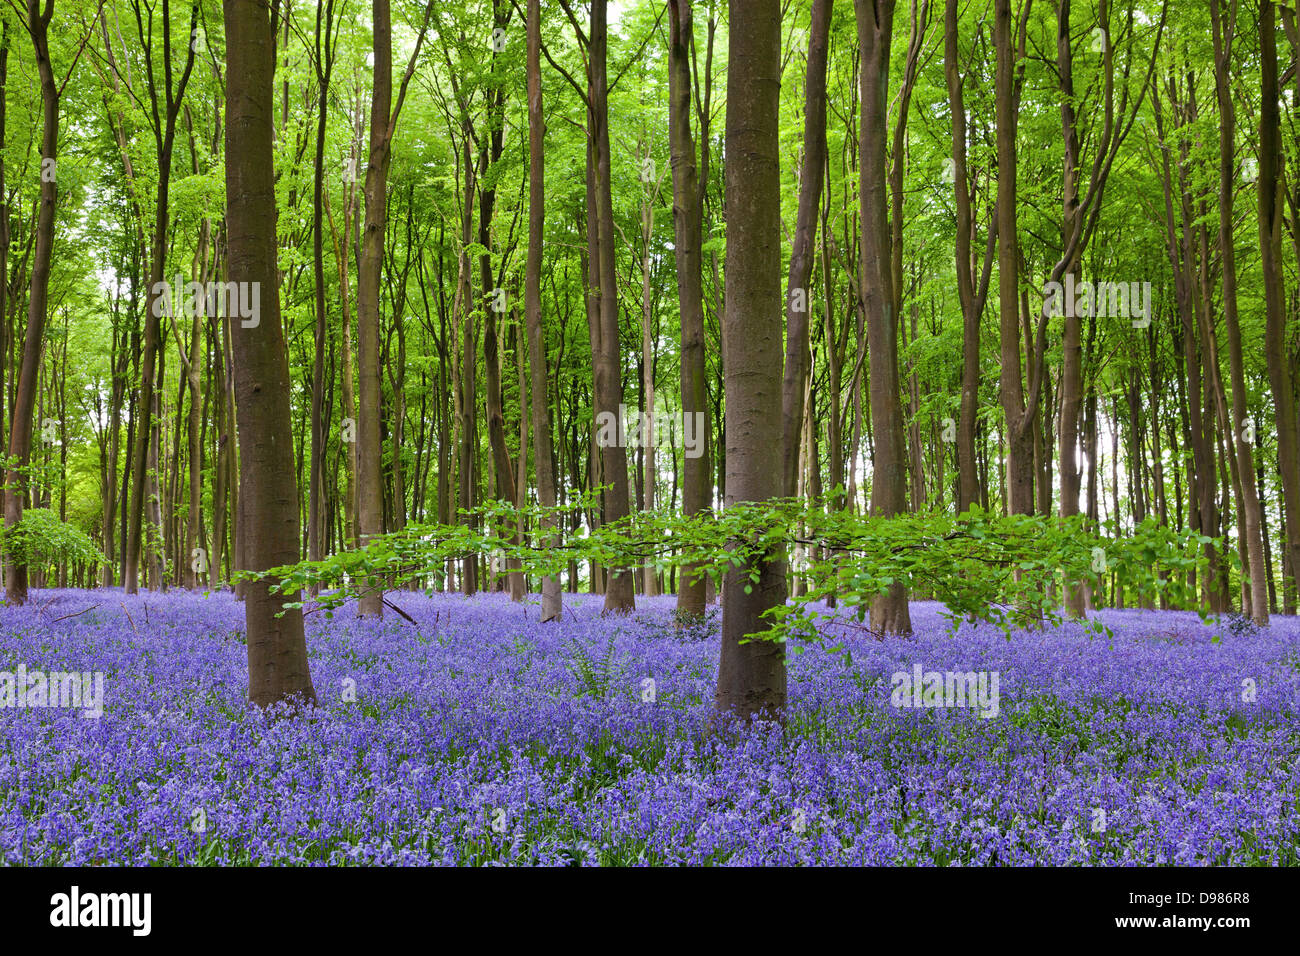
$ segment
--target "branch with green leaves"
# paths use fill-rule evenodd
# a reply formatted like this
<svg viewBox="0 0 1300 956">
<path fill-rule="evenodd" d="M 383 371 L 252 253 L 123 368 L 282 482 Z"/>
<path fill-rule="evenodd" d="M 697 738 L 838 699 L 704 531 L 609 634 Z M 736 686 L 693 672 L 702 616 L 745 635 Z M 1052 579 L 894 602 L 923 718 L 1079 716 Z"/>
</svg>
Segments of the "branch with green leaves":
<svg viewBox="0 0 1300 956">
<path fill-rule="evenodd" d="M 807 583 L 798 596 L 768 612 L 771 627 L 755 639 L 819 641 L 829 620 L 866 622 L 871 601 L 895 585 L 937 597 L 954 628 L 964 621 L 990 624 L 1008 634 L 1061 621 L 1059 595 L 1068 582 L 1098 584 L 1104 575 L 1115 574 L 1135 600 L 1201 611 L 1194 580 L 1204 568 L 1206 537 L 1164 527 L 1152 518 L 1118 536 L 1089 531 L 1081 515 L 1066 520 L 1028 515 L 996 515 L 977 508 L 958 516 L 928 513 L 882 518 L 844 510 L 829 510 L 794 498 L 735 504 L 720 511 L 691 517 L 662 510 L 637 512 L 620 522 L 589 528 L 581 518 L 594 507 L 594 493 L 552 509 L 492 502 L 461 516 L 474 519 L 455 525 L 416 525 L 372 539 L 362 548 L 261 573 L 279 594 L 318 590 L 315 600 L 327 613 L 366 592 L 429 586 L 444 579 L 448 562 L 494 557 L 536 576 L 560 574 L 576 561 L 612 567 L 707 574 L 717 580 L 734 570 L 755 584 L 763 561 L 788 561 L 794 548 L 803 559 L 792 571 Z M 823 603 L 833 596 L 839 609 L 830 613 Z M 1086 624 L 1101 633 L 1105 628 L 1094 618 Z M 533 530 L 515 540 L 517 527 Z M 303 607 L 302 599 L 285 606 Z"/>
</svg>

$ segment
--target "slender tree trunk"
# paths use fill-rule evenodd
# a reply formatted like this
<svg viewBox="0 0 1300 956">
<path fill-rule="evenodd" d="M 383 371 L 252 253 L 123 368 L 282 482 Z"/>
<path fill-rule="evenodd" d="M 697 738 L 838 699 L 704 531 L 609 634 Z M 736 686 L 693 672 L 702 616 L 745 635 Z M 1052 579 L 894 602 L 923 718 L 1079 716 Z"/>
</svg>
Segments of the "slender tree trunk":
<svg viewBox="0 0 1300 956">
<path fill-rule="evenodd" d="M 333 31 L 334 0 L 317 4 L 314 63 L 318 92 L 318 106 L 313 178 L 313 266 L 315 314 L 314 337 L 314 361 L 312 371 L 311 426 L 307 547 L 309 560 L 316 561 L 322 558 L 324 474 L 328 426 L 324 412 L 325 381 L 327 372 L 325 357 L 326 331 L 326 299 L 323 238 L 324 158 L 328 116 L 330 81 L 334 60 Z"/>
<path fill-rule="evenodd" d="M 1032 514 L 1034 509 L 1033 433 L 1028 426 L 1021 359 L 1019 309 L 1019 253 L 1017 240 L 1016 105 L 1014 93 L 1016 65 L 1010 0 L 995 0 L 994 38 L 996 51 L 995 99 L 997 130 L 997 199 L 1001 377 L 1001 394 L 1007 447 L 1006 474 L 1006 500 L 1008 511 L 1015 514 Z"/>
<path fill-rule="evenodd" d="M 669 115 L 674 197 L 674 247 L 681 330 L 680 382 L 683 425 L 694 430 L 699 454 L 683 454 L 683 515 L 692 516 L 706 512 L 710 505 L 709 421 L 704 340 L 704 312 L 702 282 L 702 201 L 695 142 L 691 125 L 691 58 L 693 27 L 691 0 L 669 0 L 669 74 L 670 96 Z M 677 614 L 686 619 L 702 617 L 705 606 L 705 580 L 690 566 L 681 569 L 677 593 Z"/>
<path fill-rule="evenodd" d="M 976 301 L 971 264 L 971 240 L 973 221 L 967 168 L 966 123 L 962 76 L 959 67 L 958 26 L 958 0 L 946 0 L 945 21 L 945 75 L 948 89 L 952 132 L 952 172 L 954 183 L 956 211 L 956 260 L 958 295 L 963 315 L 963 338 L 961 391 L 956 446 L 958 473 L 957 512 L 963 513 L 979 502 L 979 486 L 976 465 L 975 439 L 980 379 L 980 323 L 983 301 Z M 996 229 L 996 216 L 990 230 Z"/>
<path fill-rule="evenodd" d="M 1259 197 L 1259 230 L 1265 298 L 1265 355 L 1274 404 L 1283 527 L 1282 543 L 1292 583 L 1283 589 L 1300 591 L 1300 439 L 1292 368 L 1287 355 L 1286 317 L 1283 300 L 1281 233 L 1283 215 L 1281 200 L 1283 155 L 1280 146 L 1275 10 L 1273 0 L 1261 0 L 1260 15 L 1262 97 L 1260 120 Z"/>
<path fill-rule="evenodd" d="M 479 157 L 479 220 L 478 229 L 480 280 L 484 320 L 483 351 L 485 374 L 485 398 L 489 443 L 491 451 L 495 491 L 498 500 L 516 506 L 520 504 L 523 489 L 516 489 L 514 469 L 506 443 L 504 412 L 500 372 L 501 364 L 499 325 L 508 308 L 505 288 L 496 288 L 492 270 L 492 223 L 496 194 L 493 171 L 503 152 L 505 88 L 497 87 L 487 91 L 487 130 L 482 134 Z M 504 30 L 508 22 L 508 10 L 494 3 L 494 29 Z M 521 574 L 512 570 L 510 577 L 512 599 L 523 600 Z"/>
<path fill-rule="evenodd" d="M 10 41 L 9 22 L 4 18 L 0 23 L 0 448 L 8 449 L 9 418 L 5 411 L 10 407 L 7 400 L 9 384 L 10 348 L 12 315 L 9 311 L 9 284 L 8 271 L 10 240 L 10 213 L 6 180 L 5 148 L 7 120 L 7 96 L 2 94 L 7 88 Z M 105 547 L 104 582 L 106 587 L 111 582 L 112 530 L 112 510 L 107 505 L 107 498 L 113 492 L 105 485 Z M 8 473 L 5 469 L 5 484 L 0 489 L 0 512 L 8 515 L 5 500 L 10 491 Z M 8 557 L 0 552 L 0 574 L 7 575 Z M 116 349 L 111 354 L 112 367 L 116 369 Z M 114 327 L 114 346 L 118 342 L 116 321 Z M 115 425 L 113 439 L 117 434 Z"/>
<path fill-rule="evenodd" d="M 1078 429 L 1082 399 L 1082 319 L 1070 302 L 1065 309 L 1062 354 L 1060 444 L 1060 518 L 1065 520 L 1079 513 L 1080 476 L 1077 458 Z M 1057 69 L 1061 98 L 1060 107 L 1064 147 L 1062 209 L 1062 249 L 1069 245 L 1071 235 L 1080 227 L 1079 176 L 1080 146 L 1075 114 L 1071 26 L 1071 0 L 1060 0 L 1058 7 L 1057 52 Z M 1072 617 L 1084 617 L 1085 609 L 1084 582 L 1066 580 L 1064 584 L 1066 610 Z M 1067 262 L 1064 274 L 1079 277 L 1078 261 L 1082 250 L 1076 250 L 1072 261 Z"/>
<path fill-rule="evenodd" d="M 623 402 L 615 234 L 611 177 L 612 166 L 608 120 L 607 35 L 607 0 L 592 0 L 589 55 L 591 119 L 595 122 L 590 134 L 594 152 L 596 215 L 599 257 L 599 302 L 600 334 L 599 353 L 594 356 L 597 409 L 618 415 Z M 630 515 L 629 480 L 626 450 L 616 442 L 609 442 L 601 450 L 604 480 L 610 487 L 605 496 L 605 524 L 618 523 Z M 628 613 L 635 609 L 633 572 L 626 568 L 610 568 L 605 591 L 604 612 Z"/>
<path fill-rule="evenodd" d="M 229 505 L 230 467 L 229 460 L 233 451 L 234 437 L 228 427 L 228 404 L 233 399 L 226 386 L 225 357 L 220 318 L 214 317 L 210 334 L 213 363 L 210 380 L 215 394 L 213 401 L 213 425 L 218 437 L 213 492 L 213 525 L 212 552 L 209 557 L 209 586 L 216 590 L 221 580 L 223 558 L 233 558 L 227 543 Z M 228 562 L 233 571 L 233 559 Z"/>
<path fill-rule="evenodd" d="M 158 174 L 150 258 L 150 276 L 146 299 L 144 348 L 142 356 L 140 398 L 137 408 L 143 424 L 136 431 L 136 447 L 133 451 L 137 479 L 132 489 L 124 582 L 126 593 L 137 593 L 142 548 L 149 548 L 142 530 L 146 507 L 153 513 L 157 501 L 146 503 L 145 492 L 156 493 L 156 455 L 152 451 L 156 437 L 155 411 L 157 404 L 156 393 L 162 379 L 157 370 L 161 343 L 161 316 L 171 314 L 171 291 L 165 273 L 170 221 L 169 188 L 177 120 L 195 58 L 194 44 L 187 42 L 184 68 L 174 85 L 171 67 L 165 71 L 162 89 L 157 88 L 152 70 L 148 71 L 150 101 L 153 106 L 153 130 Z M 169 59 L 172 54 L 169 1 L 162 0 L 162 56 Z M 149 552 L 150 588 L 160 587 L 161 568 L 158 553 L 150 547 Z M 191 17 L 191 35 L 197 27 L 198 9 L 195 5 Z M 161 533 L 161 528 L 154 527 L 148 537 Z M 151 47 L 152 32 L 145 43 Z M 150 48 L 145 55 L 153 56 Z"/>
<path fill-rule="evenodd" d="M 344 523 L 345 547 L 358 547 L 356 513 L 356 404 L 353 365 L 352 332 L 352 316 L 350 296 L 350 269 L 349 248 L 353 210 L 354 182 L 345 185 L 345 195 L 341 236 L 334 233 L 333 221 L 328 194 L 324 196 L 326 213 L 330 221 L 339 273 L 341 321 L 341 353 L 340 372 L 343 420 L 340 438 L 344 447 L 343 461 L 344 487 L 341 492 Z"/>
<path fill-rule="evenodd" d="M 656 506 L 656 445 L 655 413 L 656 405 L 655 380 L 655 342 L 654 338 L 651 245 L 654 229 L 654 197 L 658 193 L 659 179 L 653 176 L 654 181 L 646 185 L 642 192 L 641 215 L 642 318 L 641 383 L 643 397 L 640 421 L 640 439 L 638 445 L 642 459 L 641 483 L 642 487 L 641 510 L 653 511 Z M 658 596 L 658 570 L 648 562 L 643 571 L 643 591 L 648 596 Z"/>
<path fill-rule="evenodd" d="M 203 411 L 201 358 L 204 341 L 202 317 L 197 310 L 192 320 L 188 355 L 183 364 L 189 398 L 187 429 L 189 467 L 188 478 L 188 514 L 185 551 L 182 557 L 186 585 L 191 589 L 200 588 L 207 563 L 210 559 L 203 529 L 202 512 L 202 484 L 203 466 L 202 421 Z M 205 287 L 210 275 L 207 264 L 209 222 L 205 219 L 202 225 L 197 281 Z"/>
<path fill-rule="evenodd" d="M 60 99 L 49 56 L 48 29 L 53 13 L 53 0 L 47 0 L 43 11 L 38 0 L 27 0 L 28 31 L 32 40 L 40 84 L 42 109 L 41 178 L 34 253 L 32 261 L 28 316 L 21 362 L 12 407 L 12 419 L 8 449 L 9 462 L 5 500 L 5 527 L 11 530 L 21 522 L 28 484 L 26 471 L 30 460 L 34 405 L 40 368 L 46 318 L 57 198 L 56 165 Z M 6 601 L 12 605 L 26 604 L 28 589 L 28 568 L 25 561 L 11 556 L 6 568 Z"/>
<path fill-rule="evenodd" d="M 373 83 L 371 101 L 369 155 L 365 180 L 365 219 L 358 276 L 357 305 L 358 346 L 357 351 L 359 412 L 356 433 L 357 444 L 358 530 L 361 545 L 383 532 L 380 341 L 380 286 L 387 212 L 387 178 L 391 160 L 392 51 L 389 0 L 375 0 L 372 4 L 373 48 Z M 358 602 L 358 617 L 383 617 L 382 582 L 374 581 Z"/>
<path fill-rule="evenodd" d="M 1243 369 L 1243 350 L 1237 304 L 1237 281 L 1233 232 L 1233 215 L 1236 165 L 1235 154 L 1235 105 L 1232 98 L 1229 73 L 1236 28 L 1236 4 L 1234 0 L 1228 20 L 1223 19 L 1220 0 L 1210 0 L 1215 50 L 1215 85 L 1219 108 L 1220 153 L 1219 162 L 1219 238 L 1222 279 L 1222 305 L 1229 346 L 1229 364 L 1232 396 L 1229 435 L 1230 448 L 1234 446 L 1242 503 L 1245 544 L 1249 560 L 1251 615 L 1256 624 L 1265 625 L 1268 621 L 1268 602 L 1261 522 L 1261 506 L 1251 477 L 1254 473 L 1253 451 L 1247 428 L 1250 420 Z"/>
<path fill-rule="evenodd" d="M 782 421 L 782 496 L 794 496 L 798 473 L 806 382 L 810 373 L 809 318 L 812 300 L 810 284 L 816 252 L 815 245 L 824 169 L 827 158 L 826 131 L 826 76 L 830 29 L 833 13 L 833 0 L 813 0 L 805 85 L 804 133 L 795 234 L 793 240 L 786 296 L 787 328 L 783 382 Z"/>
<path fill-rule="evenodd" d="M 529 135 L 529 195 L 528 250 L 525 271 L 524 307 L 528 341 L 534 461 L 539 501 L 543 508 L 553 509 L 558 502 L 548 392 L 548 367 L 541 301 L 541 282 L 545 204 L 544 124 L 540 59 L 541 37 L 541 19 L 540 0 L 527 0 L 527 84 Z M 561 620 L 562 602 L 559 576 L 550 574 L 542 579 L 541 622 Z M 544 520 L 550 547 L 559 545 L 559 515 L 551 511 Z M 521 462 L 526 460 L 526 450 L 520 447 Z"/>
<path fill-rule="evenodd" d="M 458 472 L 458 492 L 459 508 L 467 513 L 474 505 L 474 482 L 477 436 L 475 431 L 477 378 L 474 339 L 475 310 L 470 307 L 471 287 L 470 267 L 466 250 L 471 242 L 473 219 L 472 208 L 473 186 L 473 170 L 469 149 L 469 138 L 467 130 L 460 154 L 465 175 L 462 213 L 462 250 L 459 256 L 456 313 L 463 328 L 457 347 L 460 351 L 459 371 L 460 387 L 459 423 L 460 437 Z M 461 585 L 465 595 L 475 594 L 479 587 L 477 558 L 467 555 L 462 561 Z M 476 519 L 467 518 L 472 528 Z"/>
</svg>

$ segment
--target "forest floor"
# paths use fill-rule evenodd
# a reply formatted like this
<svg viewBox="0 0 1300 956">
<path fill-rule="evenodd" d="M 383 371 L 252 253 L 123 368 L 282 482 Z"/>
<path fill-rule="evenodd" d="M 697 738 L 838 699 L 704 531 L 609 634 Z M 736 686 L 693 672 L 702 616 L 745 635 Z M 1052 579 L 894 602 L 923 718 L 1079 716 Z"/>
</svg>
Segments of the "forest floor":
<svg viewBox="0 0 1300 956">
<path fill-rule="evenodd" d="M 630 618 L 601 618 L 599 598 L 567 594 L 562 624 L 540 625 L 537 604 L 512 605 L 505 595 L 393 597 L 416 624 L 390 612 L 381 623 L 357 622 L 350 609 L 307 616 L 308 644 L 320 707 L 297 720 L 275 720 L 248 707 L 242 606 L 228 593 L 127 596 L 108 591 L 34 591 L 27 607 L 0 607 L 0 705 L 17 672 L 103 672 L 102 717 L 71 707 L 0 707 L 0 862 L 15 864 L 177 863 L 858 864 L 1295 864 L 1300 852 L 1300 620 L 1279 618 L 1265 631 L 1174 612 L 1104 611 L 1112 639 L 1072 624 L 1007 638 L 988 626 L 950 632 L 937 604 L 913 604 L 914 637 L 882 640 L 845 627 L 836 652 L 812 645 L 790 658 L 788 723 L 714 729 L 711 719 L 719 640 L 717 615 L 695 632 L 673 627 L 673 598 L 642 599 Z M 983 707 L 914 707 L 893 676 L 921 672 L 982 672 L 988 680 Z"/>
</svg>

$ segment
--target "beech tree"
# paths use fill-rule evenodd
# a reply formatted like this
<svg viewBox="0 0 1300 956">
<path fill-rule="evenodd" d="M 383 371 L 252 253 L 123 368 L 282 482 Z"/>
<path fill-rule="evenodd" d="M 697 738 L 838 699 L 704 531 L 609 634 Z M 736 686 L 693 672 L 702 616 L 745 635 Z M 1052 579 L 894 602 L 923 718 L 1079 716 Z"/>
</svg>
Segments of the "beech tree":
<svg viewBox="0 0 1300 956">
<path fill-rule="evenodd" d="M 432 1 L 425 6 L 424 17 L 394 103 L 392 93 L 392 47 L 390 6 L 388 0 L 374 0 L 372 7 L 373 49 L 373 81 L 370 111 L 369 150 L 365 181 L 365 221 L 359 250 L 357 304 L 358 419 L 356 432 L 358 504 L 357 509 L 358 531 L 362 543 L 383 531 L 380 348 L 380 289 L 387 218 L 387 194 L 392 142 L 409 84 L 414 73 L 432 10 Z M 357 602 L 359 617 L 383 617 L 383 593 L 377 588 Z"/>
<path fill-rule="evenodd" d="M 281 319 L 276 258 L 274 169 L 272 159 L 275 53 L 273 24 L 276 4 L 261 0 L 224 0 L 226 31 L 226 124 L 227 256 L 230 281 L 263 290 L 256 315 L 248 319 L 228 315 L 234 367 L 235 398 L 240 450 L 240 496 L 244 517 L 243 558 L 248 571 L 261 572 L 295 562 L 299 554 L 298 494 L 294 468 L 288 358 Z M 272 595 L 270 578 L 261 577 L 246 584 L 245 601 L 250 700 L 261 707 L 287 700 L 316 703 L 308 665 L 302 610 L 282 607 L 283 602 L 297 601 L 299 594 Z"/>
<path fill-rule="evenodd" d="M 312 254 L 315 303 L 314 349 L 312 374 L 311 427 L 307 550 L 310 561 L 323 558 L 323 504 L 325 472 L 326 427 L 324 406 L 327 371 L 325 359 L 327 330 L 325 269 L 323 249 L 325 156 L 329 110 L 330 83 L 337 54 L 338 35 L 335 30 L 334 0 L 317 5 L 313 65 L 317 86 L 318 105 L 313 178 L 313 243 Z"/>
<path fill-rule="evenodd" d="M 887 106 L 894 0 L 856 0 L 859 45 L 862 51 L 860 150 L 863 178 L 859 192 L 863 230 L 861 245 L 861 282 L 870 360 L 870 392 L 872 423 L 875 435 L 875 455 L 873 461 L 872 513 L 886 518 L 907 512 L 907 472 L 898 360 L 898 315 L 888 216 L 886 152 Z M 871 607 L 872 628 L 881 633 L 911 633 L 907 593 L 901 585 L 894 585 L 888 594 L 878 597 Z"/>
<path fill-rule="evenodd" d="M 25 27 L 31 40 L 40 79 L 42 126 L 40 145 L 40 184 L 34 255 L 32 263 L 27 324 L 17 385 L 12 404 L 12 421 L 9 437 L 5 501 L 5 528 L 11 532 L 21 521 L 27 488 L 37 382 L 40 371 L 54 236 L 55 208 L 57 197 L 57 165 L 60 89 L 56 82 L 50 58 L 48 32 L 54 9 L 53 0 L 28 0 Z M 6 569 L 6 601 L 16 605 L 25 604 L 28 594 L 28 567 L 24 560 L 11 560 Z"/>
<path fill-rule="evenodd" d="M 817 224 L 826 154 L 826 73 L 833 0 L 814 0 L 809 35 L 807 76 L 805 81 L 804 152 L 800 167 L 797 218 L 790 258 L 786 308 L 787 324 L 782 401 L 782 496 L 795 496 L 804 428 L 804 397 L 810 369 L 809 328 L 810 301 L 808 288 L 813 270 Z"/>
<path fill-rule="evenodd" d="M 1236 33 L 1237 6 L 1234 2 L 1225 16 L 1219 0 L 1210 0 L 1215 56 L 1215 89 L 1219 110 L 1220 153 L 1219 168 L 1219 227 L 1224 323 L 1228 333 L 1231 398 L 1230 451 L 1235 452 L 1242 522 L 1249 565 L 1249 614 L 1257 624 L 1266 624 L 1269 616 L 1263 545 L 1261 508 L 1255 479 L 1254 455 L 1245 389 L 1242 342 L 1237 297 L 1237 272 L 1233 233 L 1235 193 L 1237 176 L 1236 147 L 1236 111 L 1230 86 L 1229 65 Z"/>
<path fill-rule="evenodd" d="M 781 310 L 780 187 L 778 152 L 781 29 L 780 0 L 731 0 L 728 62 L 725 167 L 728 222 L 723 356 L 726 392 L 726 503 L 759 502 L 780 496 L 782 477 L 771 453 L 773 424 L 781 420 Z M 724 578 L 722 640 L 716 695 L 717 711 L 743 717 L 774 715 L 784 708 L 787 690 L 784 644 L 760 639 L 768 623 L 761 615 L 786 599 L 786 567 L 778 554 L 752 568 L 733 569 Z"/>
<path fill-rule="evenodd" d="M 705 513 L 711 503 L 707 427 L 708 405 L 706 378 L 703 285 L 703 199 L 692 124 L 692 61 L 694 30 L 691 0 L 668 0 L 669 30 L 669 130 L 672 156 L 674 248 L 681 332 L 680 383 L 683 421 L 701 421 L 705 423 L 702 454 L 683 458 L 682 508 L 686 515 Z M 684 568 L 678 584 L 677 611 L 684 618 L 698 618 L 704 613 L 706 584 L 702 576 Z"/>
<path fill-rule="evenodd" d="M 1297 404 L 1293 364 L 1287 360 L 1288 346 L 1281 249 L 1283 188 L 1278 73 L 1275 8 L 1272 0 L 1260 0 L 1260 51 L 1261 87 L 1258 195 L 1259 235 L 1265 303 L 1265 352 L 1267 369 L 1273 395 L 1284 536 L 1284 549 L 1290 573 L 1283 573 L 1284 588 L 1293 594 L 1300 593 L 1300 427 L 1297 423 Z"/>
<path fill-rule="evenodd" d="M 557 495 L 548 393 L 548 369 L 541 299 L 541 278 L 543 259 L 543 235 L 545 215 L 544 152 L 545 124 L 542 105 L 541 47 L 541 23 L 540 0 L 528 0 L 527 23 L 527 81 L 529 140 L 529 206 L 528 251 L 525 280 L 525 309 L 530 369 L 532 429 L 534 440 L 534 459 L 539 501 L 544 507 L 555 508 Z M 560 620 L 562 601 L 559 576 L 549 575 L 542 579 L 541 621 Z M 554 528 L 558 519 L 550 518 L 548 523 Z M 520 456 L 526 457 L 526 450 L 521 447 Z"/>
<path fill-rule="evenodd" d="M 595 287 L 598 291 L 598 337 L 591 342 L 597 413 L 619 416 L 624 402 L 620 370 L 620 342 L 615 230 L 611 180 L 612 162 L 609 129 L 607 55 L 608 41 L 606 0 L 592 0 L 589 49 L 589 128 L 592 189 L 587 200 L 595 206 L 588 213 L 588 227 L 595 226 L 595 241 L 591 254 L 595 264 Z M 616 443 L 607 443 L 601 450 L 602 478 L 610 486 L 604 497 L 604 523 L 616 523 L 630 513 L 628 468 L 625 450 Z M 611 569 L 605 589 L 605 611 L 626 613 L 634 609 L 634 575 L 628 569 Z"/>
<path fill-rule="evenodd" d="M 155 200 L 142 358 L 139 409 L 145 425 L 137 429 L 133 455 L 136 480 L 132 487 L 124 582 L 127 594 L 137 591 L 142 552 L 147 545 L 151 588 L 161 588 L 163 573 L 159 542 L 145 542 L 143 528 L 147 490 L 155 479 L 157 460 L 151 449 L 156 438 L 154 421 L 156 364 L 162 343 L 162 315 L 172 315 L 172 291 L 179 295 L 183 290 L 173 290 L 166 276 L 171 170 L 178 121 L 195 61 L 194 33 L 198 15 L 197 5 L 191 7 L 190 29 L 185 38 L 185 53 L 178 76 L 173 65 L 172 29 L 169 0 L 161 0 L 161 83 L 157 77 L 154 62 L 153 10 L 133 1 L 133 11 L 139 38 L 144 46 L 149 124 L 153 136 L 158 173 Z"/>
</svg>

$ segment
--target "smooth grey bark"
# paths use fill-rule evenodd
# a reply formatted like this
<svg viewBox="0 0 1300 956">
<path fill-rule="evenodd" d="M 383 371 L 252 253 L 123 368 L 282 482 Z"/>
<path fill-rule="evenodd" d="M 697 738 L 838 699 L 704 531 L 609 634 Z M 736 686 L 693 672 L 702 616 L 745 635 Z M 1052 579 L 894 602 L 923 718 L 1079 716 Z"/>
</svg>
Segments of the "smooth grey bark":
<svg viewBox="0 0 1300 956">
<path fill-rule="evenodd" d="M 725 171 L 728 218 L 724 353 L 726 409 L 726 504 L 771 500 L 781 494 L 781 472 L 771 464 L 771 424 L 780 420 L 782 348 L 780 190 L 779 162 L 780 0 L 731 0 L 727 92 Z M 760 564 L 757 582 L 750 582 L 750 569 L 731 570 L 724 576 L 722 640 L 715 704 L 719 713 L 745 717 L 781 715 L 787 699 L 784 643 L 746 637 L 769 628 L 761 614 L 786 599 L 786 573 L 782 555 L 774 555 Z"/>
</svg>

